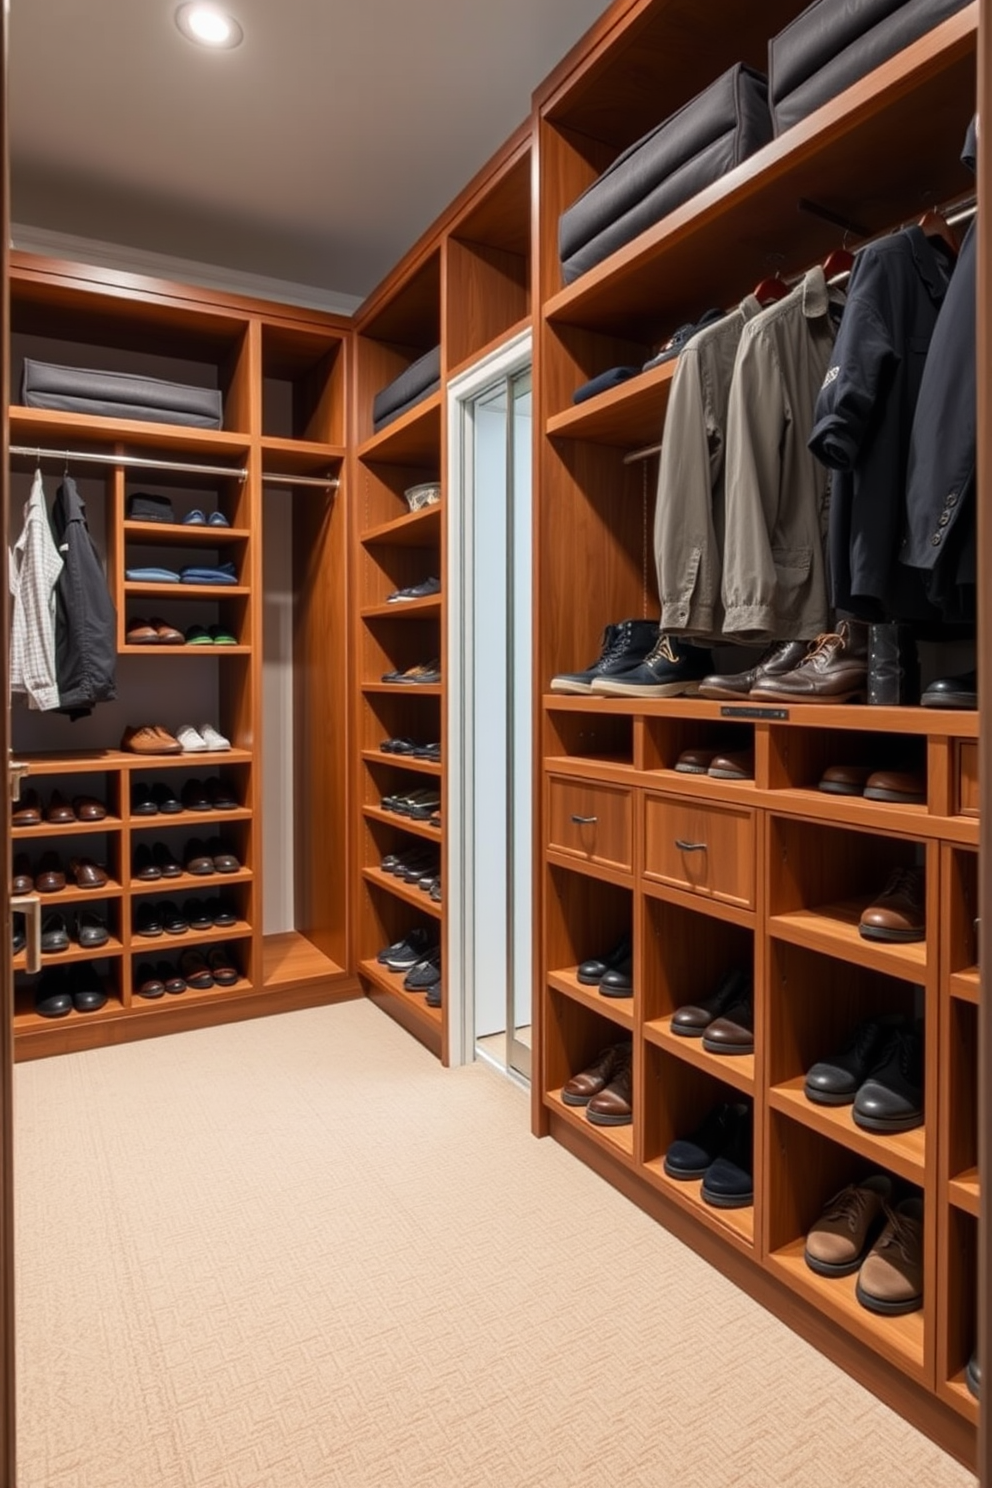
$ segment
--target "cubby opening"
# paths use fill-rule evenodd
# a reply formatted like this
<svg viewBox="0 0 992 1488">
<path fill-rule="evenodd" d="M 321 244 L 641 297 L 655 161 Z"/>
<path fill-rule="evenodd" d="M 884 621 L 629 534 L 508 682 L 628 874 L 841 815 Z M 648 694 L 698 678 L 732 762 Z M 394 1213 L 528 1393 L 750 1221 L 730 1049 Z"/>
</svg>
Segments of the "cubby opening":
<svg viewBox="0 0 992 1488">
<path fill-rule="evenodd" d="M 345 440 L 345 362 L 343 341 L 337 336 L 298 328 L 264 325 L 262 331 L 262 436 L 342 446 Z"/>
<path fill-rule="evenodd" d="M 74 1008 L 65 1015 L 56 1019 L 40 1015 L 35 1008 L 34 996 L 40 977 L 17 973 L 14 980 L 14 1015 L 13 1024 L 15 1031 L 34 1030 L 47 1027 L 74 1027 L 89 1022 L 95 1025 L 102 1019 L 122 1011 L 129 1001 L 125 988 L 124 964 L 120 955 L 108 955 L 98 950 L 85 958 L 93 964 L 108 995 L 108 1003 L 98 1011 L 82 1012 Z M 47 958 L 42 974 L 49 969 L 47 962 L 56 958 Z M 65 967 L 71 977 L 72 962 Z"/>
<path fill-rule="evenodd" d="M 643 978 L 645 1023 L 667 1030 L 673 1013 L 681 1007 L 711 996 L 729 973 L 739 971 L 753 980 L 754 966 L 754 932 L 728 921 L 650 897 L 646 902 Z"/>
<path fill-rule="evenodd" d="M 953 1207 L 949 1215 L 947 1235 L 948 1254 L 954 1257 L 954 1263 L 948 1266 L 947 1291 L 945 1378 L 949 1385 L 951 1398 L 958 1409 L 970 1419 L 977 1420 L 978 1403 L 966 1384 L 966 1369 L 976 1350 L 978 1322 L 979 1223 L 976 1217 Z"/>
<path fill-rule="evenodd" d="M 555 990 L 550 988 L 548 1025 L 545 1031 L 545 1073 L 547 1093 L 556 1109 L 572 1110 L 581 1119 L 584 1115 L 582 1107 L 569 1107 L 561 1103 L 561 1089 L 567 1081 L 590 1066 L 600 1053 L 611 1045 L 631 1043 L 631 1036 L 593 1009 Z M 603 1128 L 589 1123 L 589 1130 L 617 1139 L 627 1151 L 631 1151 L 631 1127 Z"/>
<path fill-rule="evenodd" d="M 941 914 L 942 926 L 949 952 L 948 969 L 950 977 L 950 989 L 953 995 L 977 1003 L 980 989 L 979 956 L 979 854 L 972 850 L 945 845 L 943 867 L 945 881 Z"/>
<path fill-rule="evenodd" d="M 397 739 L 410 739 L 415 743 L 423 745 L 439 742 L 441 735 L 440 698 L 435 694 L 425 694 L 420 687 L 396 688 L 394 693 L 378 692 L 364 695 L 362 700 L 360 745 L 364 753 L 375 751 L 383 763 L 397 768 L 420 770 L 430 774 L 437 773 L 438 766 L 435 762 L 413 761 L 407 756 L 381 751 L 380 744 Z"/>
<path fill-rule="evenodd" d="M 358 527 L 368 548 L 381 542 L 393 545 L 434 547 L 440 543 L 441 523 L 440 502 L 435 502 L 412 511 L 404 493 L 413 487 L 439 484 L 438 454 L 436 444 L 433 450 L 425 450 L 420 463 L 408 464 L 368 460 L 359 461 L 357 480 Z"/>
<path fill-rule="evenodd" d="M 925 846 L 913 840 L 880 833 L 871 834 L 775 816 L 771 819 L 769 864 L 770 876 L 769 910 L 772 916 L 793 916 L 804 911 L 813 912 L 818 919 L 856 927 L 862 911 L 883 893 L 893 869 L 925 866 Z"/>
<path fill-rule="evenodd" d="M 449 368 L 459 367 L 529 315 L 531 306 L 531 164 L 529 150 L 511 165 L 497 182 L 484 191 L 481 199 L 457 222 L 446 246 L 446 290 L 449 308 L 446 349 Z"/>
<path fill-rule="evenodd" d="M 381 545 L 364 551 L 360 565 L 358 604 L 359 610 L 392 603 L 392 613 L 399 620 L 409 619 L 411 614 L 410 601 L 390 599 L 399 590 L 422 584 L 428 578 L 439 578 L 441 570 L 439 549 L 435 547 Z M 440 603 L 439 593 L 420 602 Z"/>
<path fill-rule="evenodd" d="M 650 717 L 645 720 L 646 735 L 645 764 L 647 769 L 664 773 L 673 772 L 685 779 L 707 777 L 707 755 L 725 756 L 729 754 L 748 756 L 752 763 L 749 779 L 753 782 L 753 764 L 755 745 L 755 727 L 746 723 L 725 723 L 706 718 L 670 718 Z M 683 758 L 689 752 L 692 758 Z"/>
<path fill-rule="evenodd" d="M 852 787 L 849 794 L 820 788 L 825 773 L 836 766 L 883 772 L 905 772 L 920 776 L 923 786 L 924 801 L 904 805 L 903 810 L 926 811 L 927 743 L 925 736 L 919 735 L 849 729 L 843 730 L 770 725 L 770 788 L 815 793 L 814 798 L 820 802 L 857 800 L 865 793 Z"/>
<path fill-rule="evenodd" d="M 193 548 L 183 560 L 190 564 L 201 561 L 200 548 L 224 547 L 245 540 L 250 526 L 250 495 L 247 482 L 238 479 L 172 472 L 130 470 L 124 467 L 124 503 L 121 515 L 125 540 L 130 545 Z M 171 504 L 172 520 L 158 521 L 130 515 L 131 498 L 144 494 L 163 498 Z M 211 526 L 209 518 L 218 512 L 227 519 L 228 527 Z M 184 519 L 199 511 L 208 521 L 189 525 Z"/>
<path fill-rule="evenodd" d="M 946 1088 L 953 1091 L 953 1101 L 948 1102 L 947 1119 L 947 1153 L 948 1175 L 952 1188 L 952 1200 L 977 1209 L 979 1195 L 978 1146 L 978 1008 L 972 1004 L 951 998 L 947 1013 Z"/>
<path fill-rule="evenodd" d="M 441 642 L 440 623 L 437 618 L 418 618 L 413 615 L 388 615 L 380 618 L 368 617 L 362 622 L 360 664 L 360 678 L 364 683 L 394 685 L 406 692 L 414 692 L 422 685 L 434 686 L 438 683 L 401 683 L 389 674 L 405 672 L 415 666 L 433 662 L 440 666 Z"/>
<path fill-rule="evenodd" d="M 550 758 L 575 758 L 606 765 L 634 767 L 634 720 L 628 715 L 604 713 L 593 704 L 588 712 L 548 710 L 545 716 L 546 740 L 545 755 Z"/>
<path fill-rule="evenodd" d="M 356 387 L 356 410 L 359 444 L 373 436 L 373 401 L 376 395 L 423 355 L 439 345 L 441 340 L 441 253 L 439 248 L 430 254 L 420 268 L 413 272 L 391 296 L 362 323 L 357 341 L 358 373 Z"/>
</svg>

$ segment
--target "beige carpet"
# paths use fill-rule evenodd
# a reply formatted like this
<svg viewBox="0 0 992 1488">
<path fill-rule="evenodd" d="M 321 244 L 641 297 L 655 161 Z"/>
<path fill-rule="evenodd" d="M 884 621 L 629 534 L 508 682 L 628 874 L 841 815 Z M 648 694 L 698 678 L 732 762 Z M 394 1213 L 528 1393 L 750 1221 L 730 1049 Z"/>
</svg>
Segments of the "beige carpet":
<svg viewBox="0 0 992 1488">
<path fill-rule="evenodd" d="M 362 1002 L 30 1064 L 17 1068 L 20 1488 L 564 1488 L 772 1488 L 834 1482 L 853 1488 L 967 1488 L 973 1478 L 556 1146 L 529 1137 L 526 1096 L 484 1065 L 448 1073 L 376 1009 Z"/>
</svg>

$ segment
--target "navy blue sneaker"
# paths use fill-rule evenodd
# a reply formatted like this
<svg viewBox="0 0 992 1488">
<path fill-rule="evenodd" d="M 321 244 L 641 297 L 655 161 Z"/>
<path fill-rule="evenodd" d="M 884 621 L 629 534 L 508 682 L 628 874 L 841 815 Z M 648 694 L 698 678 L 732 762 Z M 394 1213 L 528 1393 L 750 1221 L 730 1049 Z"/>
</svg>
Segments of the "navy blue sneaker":
<svg viewBox="0 0 992 1488">
<path fill-rule="evenodd" d="M 662 697 L 697 694 L 702 679 L 710 673 L 711 655 L 708 649 L 689 645 L 661 632 L 651 651 L 640 663 L 620 672 L 615 671 L 608 675 L 597 675 L 590 689 L 594 695 L 630 697 Z"/>
<path fill-rule="evenodd" d="M 650 654 L 658 639 L 658 622 L 632 619 L 607 626 L 603 634 L 600 657 L 585 671 L 569 674 L 560 674 L 551 679 L 551 692 L 585 695 L 593 693 L 593 681 L 627 672 L 636 667 Z"/>
</svg>

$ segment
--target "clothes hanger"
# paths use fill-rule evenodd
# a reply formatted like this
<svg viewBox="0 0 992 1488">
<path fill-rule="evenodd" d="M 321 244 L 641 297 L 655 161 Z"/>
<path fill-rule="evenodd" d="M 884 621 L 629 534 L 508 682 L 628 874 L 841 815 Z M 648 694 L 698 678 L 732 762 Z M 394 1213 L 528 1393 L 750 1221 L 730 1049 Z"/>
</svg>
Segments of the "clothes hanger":
<svg viewBox="0 0 992 1488">
<path fill-rule="evenodd" d="M 759 281 L 752 292 L 763 308 L 768 306 L 782 299 L 790 292 L 789 287 L 781 277 L 778 268 L 774 274 Z"/>
<path fill-rule="evenodd" d="M 931 207 L 924 212 L 920 219 L 918 225 L 928 238 L 936 239 L 944 243 L 955 259 L 958 253 L 958 242 L 953 230 L 942 213 Z"/>
<path fill-rule="evenodd" d="M 830 251 L 822 265 L 824 275 L 828 283 L 833 279 L 842 275 L 849 275 L 855 263 L 855 256 L 847 247 L 848 232 L 845 231 L 841 247 Z"/>
</svg>

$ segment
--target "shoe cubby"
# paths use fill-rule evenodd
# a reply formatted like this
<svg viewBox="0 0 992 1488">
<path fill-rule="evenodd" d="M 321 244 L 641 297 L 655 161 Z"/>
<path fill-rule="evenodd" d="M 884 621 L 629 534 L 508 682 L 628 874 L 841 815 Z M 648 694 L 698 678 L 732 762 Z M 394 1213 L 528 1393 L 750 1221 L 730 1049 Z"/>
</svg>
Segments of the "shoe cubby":
<svg viewBox="0 0 992 1488">
<path fill-rule="evenodd" d="M 363 322 L 356 343 L 357 368 L 355 416 L 359 446 L 374 439 L 388 444 L 391 424 L 381 430 L 377 439 L 373 426 L 373 403 L 375 396 L 422 356 L 441 343 L 441 250 L 438 246 L 390 292 L 389 283 Z M 407 424 L 407 416 L 402 414 L 397 423 Z"/>
<path fill-rule="evenodd" d="M 95 289 L 73 300 L 58 286 L 39 279 L 17 278 L 12 286 L 10 318 L 10 359 L 15 397 L 19 402 L 23 359 L 29 357 L 62 366 L 148 377 L 223 392 L 223 431 L 248 432 L 251 418 L 249 325 L 246 317 L 218 310 L 183 315 L 175 306 L 150 300 L 124 299 Z M 44 410 L 27 410 L 29 416 L 41 414 L 39 421 L 60 428 L 103 426 L 110 421 L 76 413 L 53 417 Z M 211 431 L 182 426 L 192 442 Z"/>
<path fill-rule="evenodd" d="M 220 998 L 243 995 L 251 989 L 252 943 L 250 937 L 219 931 L 204 934 L 194 942 L 169 939 L 168 945 L 160 941 L 148 942 L 149 952 L 143 946 L 132 954 L 128 970 L 131 1008 L 138 1012 L 150 1013 L 153 1008 L 215 1000 Z M 221 950 L 224 954 L 225 962 L 238 973 L 237 980 L 223 984 L 215 981 L 211 986 L 197 988 L 188 984 L 184 990 L 151 997 L 141 996 L 137 990 L 147 970 L 161 978 L 167 967 L 174 976 L 183 977 L 182 958 L 187 950 L 197 951 L 206 959 L 212 951 Z"/>
<path fill-rule="evenodd" d="M 950 1203 L 978 1219 L 980 1202 L 978 1134 L 979 1116 L 978 1065 L 978 1007 L 968 1002 L 952 997 L 945 1008 L 946 1021 L 942 1046 L 941 1088 L 954 1091 L 954 1101 L 948 1105 L 944 1123 L 945 1155 L 944 1164 Z"/>
<path fill-rule="evenodd" d="M 36 886 L 30 892 L 37 893 L 43 908 L 84 901 L 102 894 L 106 897 L 114 897 L 120 893 L 123 872 L 123 836 L 120 830 L 97 832 L 80 831 L 78 825 L 73 825 L 53 839 L 34 841 L 29 844 L 15 843 L 14 864 L 18 872 L 18 861 L 25 855 L 29 864 L 28 871 Z M 70 866 L 73 860 L 80 861 L 87 860 L 98 865 L 108 876 L 108 882 L 98 888 L 81 888 L 74 880 Z M 53 860 L 53 870 L 63 872 L 66 882 L 64 888 L 52 892 L 38 888 L 38 876 L 47 869 L 40 866 L 49 858 Z"/>
<path fill-rule="evenodd" d="M 133 768 L 124 783 L 127 793 L 124 806 L 133 834 L 179 826 L 186 828 L 195 836 L 197 825 L 211 826 L 211 835 L 216 835 L 227 822 L 249 819 L 252 815 L 251 768 L 247 762 L 222 763 L 222 755 L 211 752 L 208 763 L 199 766 L 197 756 L 190 754 L 175 757 L 175 766 L 164 773 L 154 756 L 147 757 L 147 768 Z M 204 788 L 213 780 L 218 780 L 222 789 L 238 804 L 233 808 L 190 809 L 183 802 L 184 789 L 190 784 Z M 145 790 L 154 792 L 156 788 L 164 788 L 180 802 L 181 810 L 147 812 L 136 809 L 137 801 L 144 798 Z"/>
<path fill-rule="evenodd" d="M 71 1033 L 58 1052 L 80 1047 L 75 1037 L 83 1025 L 89 1025 L 92 1031 L 81 1047 L 93 1046 L 104 1041 L 99 1031 L 101 1022 L 120 1014 L 131 1004 L 125 973 L 125 959 L 118 953 L 108 954 L 107 948 L 101 948 L 83 958 L 65 964 L 65 976 L 71 980 L 74 966 L 82 962 L 95 968 L 99 982 L 108 997 L 103 1007 L 89 1011 L 81 1011 L 75 1007 L 59 1017 L 44 1016 L 36 1010 L 35 993 L 43 975 L 55 969 L 54 958 L 46 959 L 41 975 L 34 976 L 15 970 L 13 998 L 14 1006 L 13 1026 L 15 1033 L 34 1033 L 47 1029 L 58 1039 L 58 1029 L 71 1029 Z"/>
<path fill-rule="evenodd" d="M 755 1089 L 755 1052 L 718 1054 L 704 1049 L 702 1027 L 696 1037 L 674 1032 L 672 1015 L 679 1009 L 712 997 L 734 972 L 742 974 L 737 989 L 745 995 L 749 986 L 754 1003 L 754 931 L 733 923 L 662 900 L 646 898 L 641 963 L 643 1033 L 645 1038 L 669 1054 L 752 1097 Z M 758 1043 L 759 1021 L 756 1025 L 755 1049 Z"/>
<path fill-rule="evenodd" d="M 634 1162 L 634 1123 L 612 1126 L 602 1126 L 589 1121 L 584 1106 L 569 1105 L 562 1099 L 562 1088 L 566 1082 L 589 1067 L 601 1052 L 613 1045 L 632 1042 L 630 1032 L 600 1012 L 551 986 L 548 995 L 548 1025 L 545 1031 L 544 1089 L 546 1106 L 558 1117 L 564 1117 L 573 1126 L 628 1163 Z M 635 1065 L 633 1090 L 635 1122 L 639 1098 Z"/>
<path fill-rule="evenodd" d="M 769 929 L 772 935 L 861 964 L 894 971 L 895 975 L 924 980 L 930 967 L 926 937 L 903 938 L 903 926 L 895 925 L 893 938 L 866 938 L 859 930 L 862 914 L 881 897 L 895 869 L 924 869 L 926 887 L 923 931 L 935 933 L 938 922 L 938 845 L 882 832 L 868 833 L 772 814 L 768 815 Z"/>
<path fill-rule="evenodd" d="M 404 493 L 414 486 L 436 485 L 440 483 L 440 423 L 433 445 L 427 442 L 418 463 L 405 464 L 366 458 L 358 461 L 356 475 L 357 514 L 363 552 L 370 553 L 380 546 L 440 549 L 442 502 L 438 500 L 412 511 Z"/>
<path fill-rule="evenodd" d="M 145 894 L 131 899 L 129 907 L 130 919 L 130 946 L 133 956 L 148 959 L 167 957 L 171 949 L 208 945 L 219 941 L 247 939 L 252 933 L 252 884 L 243 879 L 225 883 L 231 876 L 217 874 L 200 879 L 198 888 L 188 884 L 181 890 L 175 890 L 172 886 L 176 880 L 157 880 L 158 892 Z M 216 900 L 229 904 L 237 917 L 234 924 L 196 928 L 191 925 L 180 933 L 165 931 L 155 935 L 143 934 L 139 928 L 142 914 L 147 911 L 157 912 L 162 905 L 173 904 L 184 918 L 189 904 L 196 904 L 202 912 Z"/>
<path fill-rule="evenodd" d="M 772 942 L 769 952 L 766 1009 L 766 1080 L 770 1105 L 832 1140 L 896 1172 L 906 1181 L 922 1184 L 929 1172 L 928 1121 L 935 1115 L 936 1067 L 932 1056 L 937 1040 L 936 1020 L 921 987 L 879 971 L 847 963 L 792 943 Z M 806 1075 L 815 1065 L 847 1050 L 859 1029 L 870 1022 L 903 1027 L 924 1021 L 924 1122 L 905 1131 L 868 1129 L 854 1121 L 854 1093 L 845 1102 L 827 1104 L 810 1099 L 806 1092 Z M 879 1059 L 866 1053 L 866 1080 Z M 884 1044 L 884 1032 L 877 1042 L 876 1057 Z"/>
<path fill-rule="evenodd" d="M 923 1191 L 895 1172 L 774 1110 L 769 1113 L 769 1151 L 766 1204 L 768 1266 L 772 1273 L 836 1324 L 922 1382 L 930 1369 L 935 1313 L 935 1269 L 932 1259 L 935 1231 L 933 1217 L 924 1206 L 924 1260 L 922 1305 L 911 1311 L 889 1315 L 869 1309 L 858 1300 L 859 1265 L 846 1275 L 824 1275 L 810 1268 L 805 1256 L 808 1234 L 832 1199 L 846 1187 L 878 1175 L 889 1181 L 894 1202 L 923 1197 Z M 863 1261 L 884 1226 L 884 1210 L 869 1232 L 873 1238 L 862 1256 Z"/>
<path fill-rule="evenodd" d="M 716 778 L 708 773 L 707 756 L 748 756 L 752 762 L 755 754 L 755 728 L 747 723 L 730 723 L 711 717 L 650 716 L 645 721 L 645 769 L 664 777 L 664 786 L 709 792 L 714 785 L 722 787 L 730 784 L 754 787 L 754 767 L 741 779 Z M 746 768 L 747 762 L 742 761 L 742 768 Z"/>
<path fill-rule="evenodd" d="M 118 655 L 155 659 L 166 658 L 190 660 L 201 656 L 228 661 L 249 654 L 255 643 L 253 606 L 244 586 L 230 586 L 225 592 L 213 586 L 150 584 L 124 581 L 118 611 Z M 209 633 L 214 626 L 235 642 L 204 638 L 196 643 L 185 639 L 183 644 L 134 643 L 128 639 L 128 630 L 135 618 L 146 620 L 154 616 L 185 634 L 194 625 Z"/>
<path fill-rule="evenodd" d="M 441 594 L 416 600 L 397 600 L 389 602 L 390 595 L 399 590 L 420 584 L 430 577 L 440 578 L 440 555 L 437 548 L 384 545 L 366 550 L 360 573 L 359 609 L 364 614 L 374 611 L 384 619 L 408 620 L 414 616 L 423 616 L 424 612 L 440 614 Z"/>
<path fill-rule="evenodd" d="M 576 706 L 549 708 L 544 716 L 544 756 L 558 764 L 565 760 L 581 761 L 583 765 L 603 765 L 612 768 L 632 769 L 635 765 L 635 731 L 637 724 L 629 713 L 603 711 L 605 699 L 584 701 L 576 698 Z"/>
<path fill-rule="evenodd" d="M 382 681 L 388 673 L 405 671 L 415 665 L 438 661 L 441 653 L 441 634 L 439 618 L 418 618 L 414 615 L 387 616 L 377 619 L 366 617 L 361 627 L 359 668 L 361 677 L 366 684 L 401 687 L 404 693 L 415 692 L 422 686 L 440 687 L 438 682 L 425 684 Z"/>
<path fill-rule="evenodd" d="M 979 1401 L 968 1384 L 968 1367 L 975 1354 L 978 1325 L 978 1273 L 980 1234 L 978 1217 L 952 1207 L 947 1217 L 946 1246 L 948 1254 L 954 1256 L 954 1264 L 942 1279 L 943 1315 L 940 1341 L 937 1353 L 938 1392 L 966 1419 L 977 1425 L 979 1417 Z"/>
<path fill-rule="evenodd" d="M 262 437 L 271 441 L 283 440 L 339 446 L 345 444 L 345 354 L 343 337 L 302 327 L 265 324 L 262 328 Z"/>
<path fill-rule="evenodd" d="M 548 869 L 546 950 L 549 984 L 559 992 L 627 1029 L 633 1028 L 640 970 L 636 958 L 634 962 L 634 994 L 622 997 L 603 995 L 597 983 L 579 981 L 578 970 L 582 963 L 592 959 L 604 959 L 628 936 L 633 945 L 633 896 L 630 890 L 554 866 Z"/>
<path fill-rule="evenodd" d="M 644 1048 L 643 1137 L 643 1174 L 669 1198 L 709 1227 L 749 1252 L 755 1247 L 754 1201 L 729 1205 L 709 1204 L 703 1197 L 703 1178 L 678 1178 L 665 1171 L 665 1155 L 674 1142 L 693 1136 L 716 1108 L 725 1104 L 746 1107 L 754 1124 L 754 1103 L 737 1088 L 673 1055 L 666 1049 L 649 1042 Z M 758 1157 L 756 1136 L 752 1143 L 751 1161 L 753 1174 Z"/>
<path fill-rule="evenodd" d="M 98 959 L 109 959 L 123 954 L 123 910 L 121 898 L 99 898 L 100 890 L 94 890 L 92 899 L 80 900 L 67 906 L 48 905 L 46 901 L 52 896 L 39 896 L 42 902 L 41 915 L 43 933 L 49 916 L 58 915 L 65 921 L 70 940 L 69 947 L 58 951 L 47 951 L 42 947 L 42 968 Z M 108 933 L 108 939 L 100 946 L 81 945 L 79 941 L 79 925 L 81 916 L 84 924 L 93 916 L 102 921 Z M 26 972 L 26 951 L 21 951 L 13 956 L 13 968 L 16 973 Z M 23 922 L 23 915 L 17 918 Z"/>
<path fill-rule="evenodd" d="M 549 428 L 557 430 L 560 423 L 569 429 L 574 421 L 583 435 L 588 436 L 582 415 L 590 413 L 585 400 L 575 403 L 573 395 L 596 377 L 615 367 L 642 369 L 658 348 L 637 331 L 632 337 L 610 335 L 566 324 L 550 325 L 545 344 L 547 361 L 544 371 L 548 392 Z M 655 393 L 656 433 L 661 430 L 665 404 Z M 629 396 L 632 386 L 648 375 L 641 372 L 619 384 Z M 588 402 L 606 403 L 612 390 L 594 395 Z M 555 414 L 566 417 L 554 420 Z M 667 388 L 670 377 L 662 385 Z"/>
<path fill-rule="evenodd" d="M 492 178 L 482 184 L 454 223 L 446 244 L 444 279 L 447 314 L 445 347 L 449 369 L 453 370 L 479 354 L 531 314 L 531 160 L 529 127 L 518 131 L 522 144 L 509 147 L 508 157 Z"/>
<path fill-rule="evenodd" d="M 221 892 L 226 882 L 245 882 L 251 879 L 254 865 L 251 822 L 244 818 L 230 822 L 214 823 L 201 831 L 189 820 L 177 825 L 166 825 L 168 818 L 162 818 L 156 823 L 153 817 L 145 827 L 133 822 L 130 835 L 131 859 L 126 866 L 130 891 L 134 895 L 157 891 L 162 898 L 170 898 L 209 886 L 216 892 Z M 188 873 L 185 868 L 188 847 L 194 842 L 202 843 L 206 856 L 211 856 L 210 845 L 214 839 L 220 839 L 224 849 L 237 858 L 239 866 L 234 872 Z M 154 879 L 141 879 L 134 875 L 134 857 L 137 852 L 152 849 L 159 843 L 163 844 L 183 868 L 183 873 L 170 877 L 164 876 Z"/>
<path fill-rule="evenodd" d="M 848 821 L 910 818 L 927 812 L 928 753 L 925 735 L 864 729 L 830 729 L 772 724 L 769 729 L 769 789 L 787 796 L 790 805 L 800 803 L 822 819 L 834 817 Z M 898 782 L 876 782 L 868 787 L 874 794 L 865 796 L 866 772 L 909 774 L 919 778 L 922 800 L 893 800 L 899 793 L 891 787 Z"/>
<path fill-rule="evenodd" d="M 363 770 L 363 811 L 368 816 L 381 814 L 390 822 L 418 833 L 433 834 L 438 829 L 430 827 L 429 816 L 414 817 L 383 802 L 394 796 L 402 797 L 411 792 L 430 793 L 431 797 L 441 795 L 441 781 L 426 779 L 415 771 L 405 771 L 403 756 L 397 756 L 393 761 L 381 755 L 379 759 L 366 761 Z M 441 804 L 429 808 L 430 816 L 441 812 Z"/>
<path fill-rule="evenodd" d="M 980 980 L 977 918 L 979 914 L 979 856 L 977 852 L 944 844 L 942 848 L 942 870 L 941 921 L 946 960 L 945 971 L 947 988 L 951 996 L 977 1005 L 980 994 Z"/>
<path fill-rule="evenodd" d="M 440 698 L 435 694 L 425 694 L 416 686 L 365 693 L 361 702 L 360 741 L 362 755 L 366 762 L 373 765 L 381 764 L 395 771 L 399 769 L 430 775 L 439 775 L 442 767 L 437 761 L 412 759 L 409 755 L 401 755 L 383 751 L 380 747 L 383 743 L 396 739 L 410 739 L 421 746 L 441 741 L 441 719 Z M 407 699 L 413 697 L 418 700 L 412 707 Z"/>
<path fill-rule="evenodd" d="M 395 894 L 369 870 L 365 870 L 358 888 L 357 949 L 358 965 L 369 996 L 399 1020 L 439 1057 L 442 1049 L 443 1009 L 429 1006 L 424 993 L 404 991 L 404 972 L 393 972 L 377 961 L 378 952 L 404 938 L 414 929 L 426 932 L 431 942 L 444 939 L 439 924 L 420 901 L 428 898 L 417 893 L 417 903 Z"/>
<path fill-rule="evenodd" d="M 406 902 L 431 917 L 441 918 L 442 904 L 431 899 L 429 893 L 382 867 L 383 857 L 392 854 L 405 854 L 423 850 L 425 858 L 432 866 L 436 861 L 436 874 L 441 872 L 442 837 L 440 831 L 417 832 L 417 822 L 407 827 L 401 816 L 371 818 L 366 816 L 362 828 L 362 873 L 366 881 Z"/>
<path fill-rule="evenodd" d="M 16 850 L 35 852 L 37 844 L 50 841 L 54 848 L 70 834 L 77 836 L 112 833 L 121 826 L 125 808 L 121 795 L 121 776 L 116 771 L 73 773 L 70 767 L 56 775 L 39 775 L 34 768 L 23 782 L 23 794 L 35 793 L 39 799 L 42 820 L 36 825 L 12 826 L 11 834 Z M 91 821 L 77 819 L 66 822 L 47 821 L 46 813 L 56 792 L 66 806 L 73 808 L 73 802 L 82 797 L 92 798 L 105 806 L 106 814 L 102 819 Z"/>
</svg>

